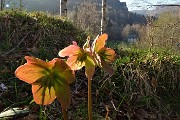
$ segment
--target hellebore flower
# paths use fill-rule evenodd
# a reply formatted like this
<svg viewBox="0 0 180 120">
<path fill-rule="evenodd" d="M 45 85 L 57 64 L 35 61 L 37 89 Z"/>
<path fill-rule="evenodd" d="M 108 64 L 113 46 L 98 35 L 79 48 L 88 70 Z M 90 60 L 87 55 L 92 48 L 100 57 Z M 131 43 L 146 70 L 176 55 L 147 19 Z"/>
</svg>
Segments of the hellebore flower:
<svg viewBox="0 0 180 120">
<path fill-rule="evenodd" d="M 85 67 L 85 73 L 86 75 L 90 80 L 93 76 L 95 71 L 95 63 L 90 50 L 89 40 L 90 40 L 88 36 L 87 41 L 84 45 L 83 48 L 80 48 L 75 41 L 73 41 L 73 45 L 71 45 L 61 50 L 58 55 L 61 57 L 65 57 L 68 56 L 67 63 L 71 68 L 73 70 L 78 70 L 82 68 L 84 65 Z"/>
<path fill-rule="evenodd" d="M 101 35 L 96 37 L 97 38 L 93 41 L 92 48 L 92 52 L 95 59 L 97 65 L 105 71 L 111 74 L 113 74 L 113 70 L 108 64 L 108 63 L 112 63 L 115 59 L 115 51 L 113 49 L 105 47 L 106 42 L 108 38 L 108 35 L 104 33 L 104 34 Z"/>
<path fill-rule="evenodd" d="M 56 58 L 51 61 L 47 62 L 46 62 L 34 57 L 27 56 L 24 58 L 28 61 L 25 64 L 18 67 L 15 72 L 16 77 L 23 81 L 24 81 L 32 85 L 32 90 L 34 101 L 38 104 L 40 104 L 45 105 L 50 104 L 57 98 L 61 104 L 62 107 L 66 109 L 70 104 L 71 99 L 71 95 L 70 90 L 69 83 L 72 83 L 74 80 L 74 76 L 73 72 L 70 68 L 63 60 Z"/>
</svg>

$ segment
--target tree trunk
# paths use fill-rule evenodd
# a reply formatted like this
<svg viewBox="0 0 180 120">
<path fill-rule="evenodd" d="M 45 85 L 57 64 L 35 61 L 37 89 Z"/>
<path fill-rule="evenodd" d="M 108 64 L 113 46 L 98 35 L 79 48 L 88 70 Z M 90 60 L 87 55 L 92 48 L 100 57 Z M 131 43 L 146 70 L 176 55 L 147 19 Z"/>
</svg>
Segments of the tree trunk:
<svg viewBox="0 0 180 120">
<path fill-rule="evenodd" d="M 2 11 L 4 7 L 4 0 L 0 0 L 0 11 Z"/>
<path fill-rule="evenodd" d="M 67 0 L 60 0 L 60 15 L 61 17 L 65 17 L 66 19 L 67 15 Z"/>
<path fill-rule="evenodd" d="M 19 10 L 22 11 L 24 6 L 23 5 L 23 0 L 20 0 L 19 3 Z"/>
<path fill-rule="evenodd" d="M 73 22 L 77 28 L 79 26 L 78 22 L 79 24 L 78 17 L 78 7 L 76 5 L 75 10 L 75 12 L 73 18 Z"/>
<path fill-rule="evenodd" d="M 106 6 L 107 0 L 102 0 L 102 12 L 101 25 L 101 34 L 105 32 L 106 27 L 107 23 L 106 16 Z"/>
</svg>

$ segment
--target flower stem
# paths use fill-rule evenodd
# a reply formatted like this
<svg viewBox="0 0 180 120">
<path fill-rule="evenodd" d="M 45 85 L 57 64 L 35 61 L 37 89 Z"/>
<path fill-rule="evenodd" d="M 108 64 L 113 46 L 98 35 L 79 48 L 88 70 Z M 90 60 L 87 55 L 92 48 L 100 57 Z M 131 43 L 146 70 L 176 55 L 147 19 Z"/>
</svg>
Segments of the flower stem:
<svg viewBox="0 0 180 120">
<path fill-rule="evenodd" d="M 92 120 L 92 104 L 91 91 L 91 82 L 92 82 L 90 78 L 88 78 L 88 114 L 89 120 Z"/>
<path fill-rule="evenodd" d="M 63 118 L 64 120 L 68 120 L 67 112 L 66 109 L 62 108 Z"/>
</svg>

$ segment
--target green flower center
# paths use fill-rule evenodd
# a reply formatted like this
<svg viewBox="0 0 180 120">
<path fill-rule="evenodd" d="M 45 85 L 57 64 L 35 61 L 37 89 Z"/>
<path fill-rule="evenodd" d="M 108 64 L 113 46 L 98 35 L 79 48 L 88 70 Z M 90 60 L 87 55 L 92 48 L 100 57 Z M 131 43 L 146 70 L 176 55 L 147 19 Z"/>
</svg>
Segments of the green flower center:
<svg viewBox="0 0 180 120">
<path fill-rule="evenodd" d="M 80 61 L 81 63 L 87 59 L 87 53 L 86 53 L 83 51 L 82 51 L 78 53 L 78 56 L 77 61 Z"/>
</svg>

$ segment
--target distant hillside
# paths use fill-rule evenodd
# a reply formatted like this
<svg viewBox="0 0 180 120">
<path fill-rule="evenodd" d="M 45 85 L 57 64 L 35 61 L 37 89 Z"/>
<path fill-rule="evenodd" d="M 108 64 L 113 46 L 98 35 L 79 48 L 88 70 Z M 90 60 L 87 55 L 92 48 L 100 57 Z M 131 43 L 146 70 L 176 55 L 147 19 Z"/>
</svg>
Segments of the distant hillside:
<svg viewBox="0 0 180 120">
<path fill-rule="evenodd" d="M 107 24 L 106 31 L 109 35 L 110 39 L 117 40 L 122 40 L 122 38 L 121 33 L 123 28 L 128 24 L 132 25 L 133 24 L 146 24 L 146 18 L 142 15 L 135 14 L 131 12 L 129 12 L 127 7 L 126 2 L 121 2 L 118 0 L 108 0 L 107 3 L 107 18 L 108 22 Z M 77 10 L 76 12 L 77 7 L 81 6 L 84 2 L 88 2 L 84 4 L 96 4 L 97 8 L 96 10 L 100 15 L 101 13 L 101 5 L 102 0 L 91 0 L 91 2 L 88 1 L 90 0 L 75 0 L 71 1 L 71 0 L 68 3 L 68 10 L 71 10 L 69 11 L 73 13 L 71 14 L 69 14 L 71 19 L 73 19 L 73 16 L 76 14 Z M 82 12 L 80 7 L 78 10 L 78 11 L 81 14 L 83 11 Z M 95 24 L 97 25 L 101 23 L 99 21 L 99 23 Z M 99 20 L 100 21 L 100 17 Z"/>
<path fill-rule="evenodd" d="M 139 14 L 141 15 L 148 16 L 148 14 L 152 12 L 151 10 L 134 10 L 130 12 L 134 13 Z"/>
<path fill-rule="evenodd" d="M 107 0 L 107 5 L 110 6 L 115 9 L 122 9 L 126 11 L 128 11 L 128 9 L 126 3 L 127 2 L 120 2 L 120 0 Z M 87 2 L 91 2 L 96 3 L 100 5 L 102 4 L 102 0 L 69 0 L 68 2 L 68 6 L 71 10 L 73 7 L 73 6 L 77 6 L 85 1 Z"/>
<path fill-rule="evenodd" d="M 150 16 L 148 15 L 154 16 L 158 16 L 158 15 L 163 13 L 166 12 L 171 12 L 173 14 L 177 14 L 178 16 L 179 12 L 179 7 L 177 6 L 163 6 L 161 7 L 156 7 L 156 9 L 152 10 L 135 10 L 131 11 L 132 13 L 141 14 L 139 15 Z M 178 3 L 179 4 L 180 6 L 180 3 Z"/>
<path fill-rule="evenodd" d="M 107 1 L 108 11 L 109 15 L 108 15 L 110 19 L 117 18 L 117 17 L 122 20 L 123 17 L 124 22 L 120 23 L 123 24 L 129 24 L 138 23 L 142 23 L 142 21 L 141 21 L 137 21 L 138 18 L 140 20 L 142 16 L 138 15 L 133 15 L 133 17 L 138 17 L 133 20 L 135 20 L 135 21 L 129 20 L 128 16 L 133 14 L 129 14 L 128 8 L 127 7 L 126 2 L 121 2 L 118 0 L 109 0 Z M 49 0 L 24 0 L 23 3 L 23 9 L 27 10 L 28 11 L 41 11 L 48 12 L 54 14 L 59 14 L 59 0 L 53 0 L 53 2 Z M 100 8 L 99 11 L 101 11 L 101 4 L 102 0 L 68 0 L 67 6 L 68 8 L 68 13 L 72 11 L 74 11 L 75 6 L 79 6 L 81 4 L 86 1 L 87 2 L 91 2 L 97 4 L 99 7 Z M 10 7 L 8 8 L 19 8 L 19 2 L 17 0 L 13 0 L 9 3 Z M 113 15 L 117 14 L 116 15 L 116 16 Z M 113 21 L 117 22 L 114 20 L 113 20 Z M 145 22 L 144 20 L 143 22 Z"/>
<path fill-rule="evenodd" d="M 177 14 L 178 16 L 180 7 L 176 6 L 165 6 L 163 7 L 157 7 L 154 11 L 153 10 L 154 14 L 158 14 L 158 15 L 165 12 L 169 12 L 173 14 Z M 180 3 L 179 4 L 180 6 Z"/>
<path fill-rule="evenodd" d="M 24 9 L 27 9 L 29 11 L 34 11 L 39 10 L 44 11 L 48 11 L 55 14 L 59 14 L 59 2 L 61 1 L 57 0 L 53 0 L 53 2 L 49 0 L 25 0 L 23 1 Z M 100 5 L 101 5 L 102 0 L 101 2 L 101 0 L 68 0 L 67 7 L 68 5 L 68 10 L 72 10 L 75 6 L 77 6 L 82 3 L 86 1 L 87 2 L 91 2 L 96 3 Z M 112 7 L 114 9 L 122 9 L 126 11 L 128 11 L 128 9 L 126 5 L 126 2 L 121 2 L 118 0 L 111 0 L 113 1 L 108 0 L 107 3 L 107 5 Z M 11 4 L 10 2 L 10 7 L 14 7 L 14 6 L 18 7 L 18 3 L 19 4 L 17 0 L 12 0 Z"/>
<path fill-rule="evenodd" d="M 107 14 L 108 24 L 109 28 L 107 27 L 109 34 L 110 34 L 110 38 L 114 39 L 118 39 L 121 40 L 122 36 L 121 37 L 121 32 L 124 26 L 125 26 L 128 24 L 132 25 L 133 24 L 146 24 L 146 19 L 143 15 L 135 14 L 131 12 L 129 12 L 127 7 L 126 2 L 121 2 L 118 0 L 108 0 L 107 3 Z M 27 10 L 28 11 L 42 11 L 57 15 L 59 15 L 59 0 L 24 0 L 23 3 L 23 9 Z M 97 10 L 96 10 L 100 17 L 101 11 L 101 0 L 68 0 L 67 6 L 68 8 L 68 16 L 72 22 L 76 10 L 74 9 L 78 6 L 79 6 L 85 2 L 87 2 L 95 4 L 97 6 Z M 13 0 L 10 5 L 10 7 L 16 7 L 18 8 L 19 6 L 19 2 L 18 4 L 17 0 Z M 98 18 L 99 23 L 97 25 L 101 24 L 100 23 L 100 18 Z M 17 3 L 14 6 L 13 5 L 13 3 Z"/>
</svg>

